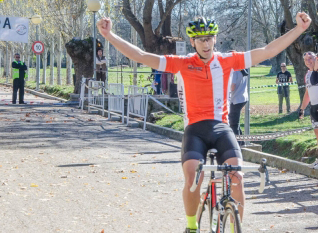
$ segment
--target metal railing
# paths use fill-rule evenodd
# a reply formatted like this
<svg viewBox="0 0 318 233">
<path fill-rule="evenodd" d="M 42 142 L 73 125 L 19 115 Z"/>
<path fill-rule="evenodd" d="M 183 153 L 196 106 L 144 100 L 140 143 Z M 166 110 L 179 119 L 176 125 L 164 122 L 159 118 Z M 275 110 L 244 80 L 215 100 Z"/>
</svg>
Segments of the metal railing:
<svg viewBox="0 0 318 233">
<path fill-rule="evenodd" d="M 99 81 L 89 80 L 88 85 L 88 111 L 90 114 L 91 110 L 92 109 L 96 109 L 101 111 L 102 112 L 102 116 L 104 116 L 105 110 L 104 100 L 105 98 L 105 90 L 104 83 L 103 81 Z"/>
<path fill-rule="evenodd" d="M 145 130 L 146 126 L 147 111 L 148 105 L 148 89 L 143 87 L 133 86 L 129 86 L 128 89 L 128 96 L 127 115 L 127 126 L 129 123 L 129 116 L 132 115 L 134 116 L 143 118 L 144 122 L 143 130 Z"/>
<path fill-rule="evenodd" d="M 109 84 L 108 93 L 108 119 L 112 118 L 111 117 L 111 112 L 113 112 L 121 114 L 122 118 L 122 123 L 124 123 L 124 85 L 122 84 Z"/>
</svg>

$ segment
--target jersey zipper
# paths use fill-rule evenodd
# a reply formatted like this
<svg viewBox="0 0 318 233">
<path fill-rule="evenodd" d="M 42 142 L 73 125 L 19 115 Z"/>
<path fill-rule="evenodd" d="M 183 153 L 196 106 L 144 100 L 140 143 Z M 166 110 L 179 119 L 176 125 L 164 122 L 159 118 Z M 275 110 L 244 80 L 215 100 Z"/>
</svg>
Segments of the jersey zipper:
<svg viewBox="0 0 318 233">
<path fill-rule="evenodd" d="M 206 73 L 207 79 L 209 79 L 208 74 L 208 65 L 205 64 Z"/>
</svg>

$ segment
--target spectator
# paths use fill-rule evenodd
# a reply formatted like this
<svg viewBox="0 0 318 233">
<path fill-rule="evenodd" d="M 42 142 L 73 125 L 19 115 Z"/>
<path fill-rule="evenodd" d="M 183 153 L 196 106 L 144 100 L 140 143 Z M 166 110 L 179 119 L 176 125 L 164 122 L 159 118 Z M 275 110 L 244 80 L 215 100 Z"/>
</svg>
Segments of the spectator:
<svg viewBox="0 0 318 233">
<path fill-rule="evenodd" d="M 14 55 L 15 61 L 12 62 L 12 69 L 13 83 L 13 87 L 12 104 L 16 104 L 17 94 L 18 89 L 19 91 L 19 104 L 26 104 L 24 101 L 24 90 L 25 80 L 23 79 L 27 78 L 27 72 L 26 74 L 27 67 L 24 62 L 20 61 L 20 55 L 21 54 L 17 53 Z"/>
<path fill-rule="evenodd" d="M 107 65 L 107 60 L 105 56 L 103 56 L 103 51 L 100 47 L 97 51 L 96 62 L 96 77 L 97 81 L 101 81 L 105 82 L 106 78 Z"/>
<path fill-rule="evenodd" d="M 246 69 L 242 69 L 244 70 L 234 72 L 231 87 L 230 109 L 229 116 L 229 124 L 235 135 L 242 135 L 242 132 L 240 126 L 240 116 L 242 108 L 245 106 L 248 100 L 247 84 L 248 74 L 248 70 Z M 244 141 L 240 141 L 238 145 L 245 145 Z"/>
<path fill-rule="evenodd" d="M 289 71 L 287 71 L 287 68 L 285 63 L 281 63 L 281 69 L 282 71 L 277 74 L 276 84 L 279 84 L 277 91 L 278 96 L 279 100 L 279 113 L 282 113 L 283 109 L 282 111 L 283 98 L 285 97 L 286 104 L 288 114 L 290 111 L 290 90 L 288 84 L 288 83 L 292 82 L 292 77 Z"/>
<path fill-rule="evenodd" d="M 307 106 L 310 101 L 310 114 L 311 116 L 312 126 L 314 130 L 316 136 L 317 142 L 318 145 L 318 58 L 316 54 L 312 52 L 306 52 L 303 56 L 305 64 L 308 68 L 309 69 L 305 77 L 306 89 L 301 106 L 299 112 L 299 117 L 301 120 L 304 116 L 304 110 Z M 316 160 L 311 166 L 312 168 L 317 169 L 318 169 L 318 159 L 316 159 Z"/>
</svg>

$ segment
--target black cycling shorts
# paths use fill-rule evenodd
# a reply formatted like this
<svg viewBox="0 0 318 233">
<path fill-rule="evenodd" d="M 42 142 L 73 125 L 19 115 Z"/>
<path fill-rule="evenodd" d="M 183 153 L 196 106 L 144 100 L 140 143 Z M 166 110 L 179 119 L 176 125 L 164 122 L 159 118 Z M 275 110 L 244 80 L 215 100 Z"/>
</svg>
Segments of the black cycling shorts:
<svg viewBox="0 0 318 233">
<path fill-rule="evenodd" d="M 218 164 L 223 164 L 227 159 L 235 157 L 242 159 L 242 154 L 240 148 L 233 132 L 231 128 L 226 124 L 220 121 L 214 120 L 204 120 L 187 126 L 184 133 L 182 143 L 182 149 L 181 154 L 182 164 L 186 161 L 191 159 L 195 159 L 197 160 L 202 159 L 206 160 L 208 150 L 213 148 L 217 150 L 218 152 L 216 157 Z"/>
<path fill-rule="evenodd" d="M 311 105 L 310 107 L 310 111 L 312 126 L 314 128 L 318 128 L 318 105 Z"/>
</svg>

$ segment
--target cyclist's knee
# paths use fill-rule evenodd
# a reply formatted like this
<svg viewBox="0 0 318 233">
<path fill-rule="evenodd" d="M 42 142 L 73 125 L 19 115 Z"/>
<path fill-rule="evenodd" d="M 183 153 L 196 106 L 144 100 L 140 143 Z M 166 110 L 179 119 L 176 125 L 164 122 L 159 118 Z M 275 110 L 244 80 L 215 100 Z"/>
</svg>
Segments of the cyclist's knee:
<svg viewBox="0 0 318 233">
<path fill-rule="evenodd" d="M 183 169 L 185 180 L 185 187 L 190 189 L 190 188 L 192 185 L 195 178 L 195 171 L 199 162 L 198 160 L 188 160 L 183 163 Z M 202 180 L 203 174 L 201 174 L 201 180 L 200 178 L 201 184 Z"/>
<path fill-rule="evenodd" d="M 233 191 L 237 190 L 241 190 L 243 187 L 243 174 L 244 173 L 240 172 L 232 171 L 234 172 L 230 172 L 231 182 L 232 186 L 231 187 Z"/>
</svg>

